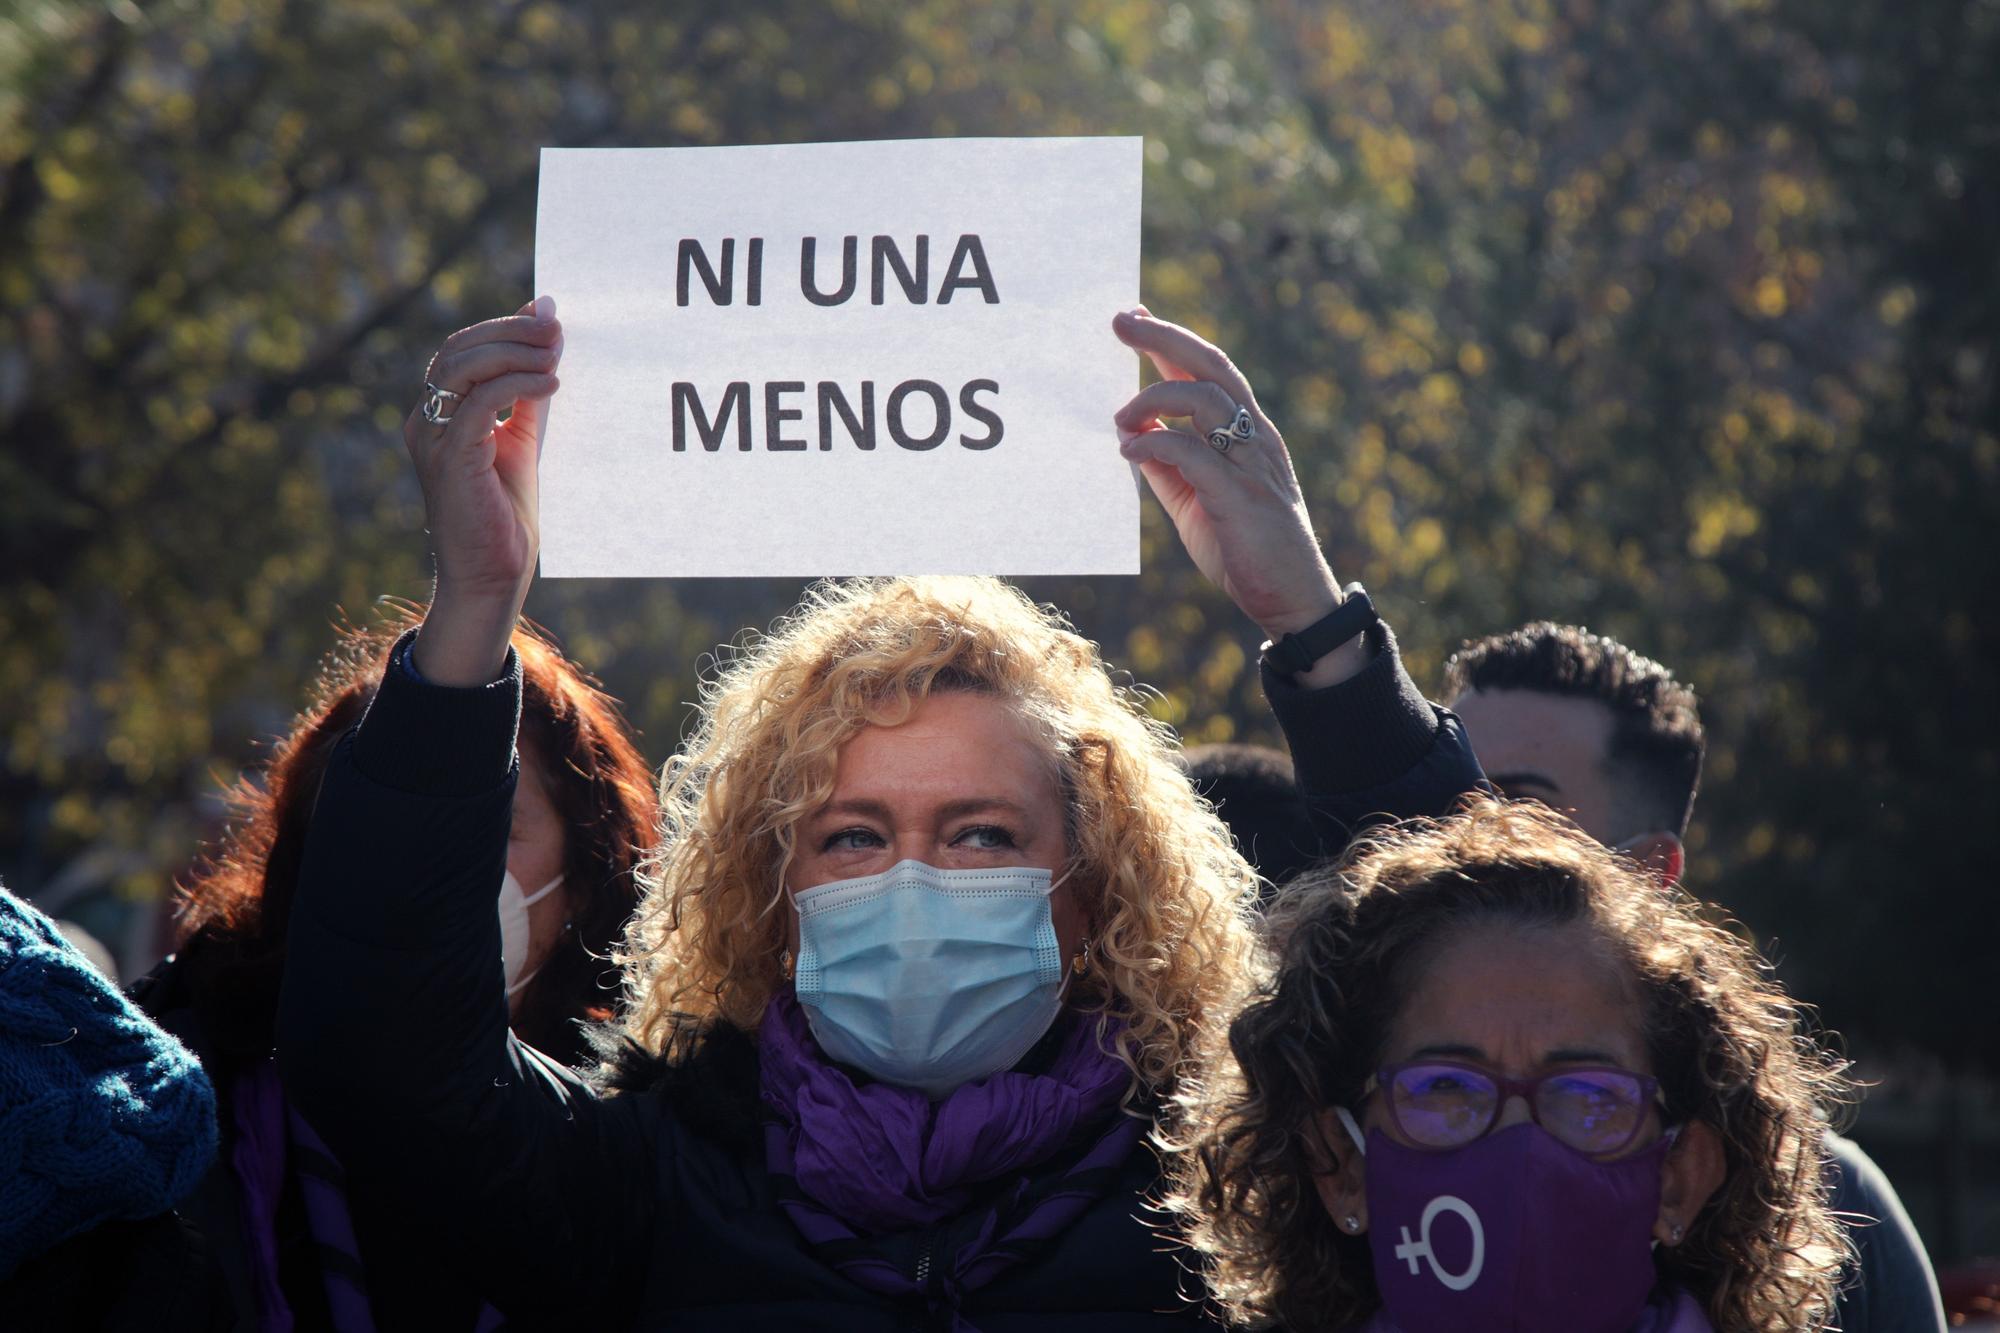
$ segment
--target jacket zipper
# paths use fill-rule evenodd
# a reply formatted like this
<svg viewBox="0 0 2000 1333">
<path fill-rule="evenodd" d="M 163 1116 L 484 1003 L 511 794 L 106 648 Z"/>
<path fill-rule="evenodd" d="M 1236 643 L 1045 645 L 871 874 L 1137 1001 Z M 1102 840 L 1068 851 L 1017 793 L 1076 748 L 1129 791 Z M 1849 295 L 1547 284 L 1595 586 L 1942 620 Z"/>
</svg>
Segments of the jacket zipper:
<svg viewBox="0 0 2000 1333">
<path fill-rule="evenodd" d="M 924 1317 L 924 1327 L 933 1327 L 940 1314 L 931 1304 L 935 1294 L 932 1276 L 933 1260 L 940 1236 L 940 1231 L 932 1230 L 927 1235 L 915 1265 L 913 1274 L 918 1296 L 929 1310 L 929 1314 Z"/>
</svg>

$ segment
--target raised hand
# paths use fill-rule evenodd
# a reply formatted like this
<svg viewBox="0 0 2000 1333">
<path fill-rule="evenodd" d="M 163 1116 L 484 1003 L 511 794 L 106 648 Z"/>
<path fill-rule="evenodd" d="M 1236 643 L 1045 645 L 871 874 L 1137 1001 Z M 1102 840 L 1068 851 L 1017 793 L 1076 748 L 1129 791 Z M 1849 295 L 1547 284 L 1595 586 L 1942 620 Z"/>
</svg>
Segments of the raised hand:
<svg viewBox="0 0 2000 1333">
<path fill-rule="evenodd" d="M 1117 315 L 1112 324 L 1119 339 L 1148 357 L 1164 379 L 1140 391 L 1114 415 L 1124 457 L 1135 462 L 1167 512 L 1192 559 L 1273 640 L 1311 625 L 1341 603 L 1341 592 L 1313 534 L 1307 510 L 1282 437 L 1258 405 L 1248 381 L 1221 350 L 1182 326 L 1155 318 L 1143 306 Z M 1366 648 L 1357 639 L 1323 659 L 1300 682 L 1320 686 L 1348 677 L 1367 663 Z M 1192 429 L 1176 429 L 1161 423 L 1186 418 Z"/>
<path fill-rule="evenodd" d="M 497 675 L 535 568 L 539 538 L 538 464 L 549 399 L 555 392 L 563 337 L 552 299 L 543 296 L 514 314 L 458 331 L 447 338 L 429 366 L 425 401 L 405 421 L 405 442 L 418 473 L 437 562 L 436 593 L 415 648 L 417 669 L 428 679 L 447 685 L 480 685 Z"/>
</svg>

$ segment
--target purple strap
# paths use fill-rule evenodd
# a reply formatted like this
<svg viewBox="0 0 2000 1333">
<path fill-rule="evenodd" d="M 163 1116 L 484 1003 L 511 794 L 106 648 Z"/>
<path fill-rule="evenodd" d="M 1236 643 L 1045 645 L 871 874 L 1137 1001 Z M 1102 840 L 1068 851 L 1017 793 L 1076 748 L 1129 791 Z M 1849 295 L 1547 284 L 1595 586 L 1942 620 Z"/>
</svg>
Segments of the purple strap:
<svg viewBox="0 0 2000 1333">
<path fill-rule="evenodd" d="M 333 1326 L 340 1333 L 374 1333 L 375 1328 L 359 1247 L 346 1197 L 344 1169 L 302 1115 L 286 1100 L 287 1124 L 293 1149 L 293 1171 L 299 1182 L 309 1227 L 318 1248 L 321 1274 Z"/>
<path fill-rule="evenodd" d="M 232 1159 L 250 1247 L 250 1264 L 257 1295 L 259 1333 L 291 1333 L 296 1323 L 279 1280 L 276 1219 L 288 1172 L 297 1179 L 333 1328 L 340 1333 L 375 1333 L 376 1328 L 359 1246 L 347 1200 L 345 1171 L 326 1144 L 286 1097 L 273 1060 L 267 1060 L 234 1081 L 231 1101 L 238 1136 Z M 483 1305 L 474 1332 L 489 1333 L 505 1326 L 505 1319 L 489 1305 Z"/>
<path fill-rule="evenodd" d="M 257 1301 L 257 1326 L 261 1333 L 292 1333 L 293 1317 L 279 1281 L 275 1218 L 284 1186 L 287 1150 L 284 1095 L 273 1061 L 266 1061 L 232 1081 L 230 1109 L 237 1133 L 230 1158 L 249 1249 L 248 1257 Z"/>
</svg>

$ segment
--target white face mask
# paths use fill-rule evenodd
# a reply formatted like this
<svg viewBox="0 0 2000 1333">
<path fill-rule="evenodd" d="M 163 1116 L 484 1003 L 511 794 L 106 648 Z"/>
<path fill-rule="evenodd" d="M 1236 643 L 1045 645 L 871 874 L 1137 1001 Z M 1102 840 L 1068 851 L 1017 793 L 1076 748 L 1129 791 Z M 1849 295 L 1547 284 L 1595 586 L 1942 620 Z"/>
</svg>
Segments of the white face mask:
<svg viewBox="0 0 2000 1333">
<path fill-rule="evenodd" d="M 498 900 L 506 994 L 510 998 L 531 981 L 540 968 L 524 973 L 531 937 L 528 908 L 558 888 L 563 881 L 560 874 L 531 894 L 526 893 L 510 869 L 505 873 Z"/>
</svg>

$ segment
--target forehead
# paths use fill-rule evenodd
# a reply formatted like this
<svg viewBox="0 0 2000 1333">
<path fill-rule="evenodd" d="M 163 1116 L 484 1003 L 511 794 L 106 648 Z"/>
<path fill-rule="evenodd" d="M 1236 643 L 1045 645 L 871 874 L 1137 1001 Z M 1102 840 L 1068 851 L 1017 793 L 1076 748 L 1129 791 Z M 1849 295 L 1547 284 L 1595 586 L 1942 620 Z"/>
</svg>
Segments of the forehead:
<svg viewBox="0 0 2000 1333">
<path fill-rule="evenodd" d="M 1649 1073 L 1638 990 L 1622 960 L 1596 930 L 1582 923 L 1548 926 L 1473 921 L 1449 934 L 1417 966 L 1385 1042 L 1384 1058 L 1391 1063 L 1425 1053 L 1458 1052 L 1520 1072 L 1562 1059 L 1606 1059 L 1625 1067 Z"/>
<path fill-rule="evenodd" d="M 1489 773 L 1540 772 L 1570 787 L 1587 777 L 1596 782 L 1609 751 L 1615 722 L 1611 709 L 1597 700 L 1518 689 L 1468 691 L 1452 702 L 1484 767 Z"/>
<path fill-rule="evenodd" d="M 1058 796 L 1055 758 L 1019 709 L 997 696 L 954 690 L 926 697 L 899 726 L 866 726 L 841 746 L 836 761 L 834 798 L 910 802 L 932 799 L 939 803 L 983 796 L 1002 796 L 1019 801 Z"/>
</svg>

